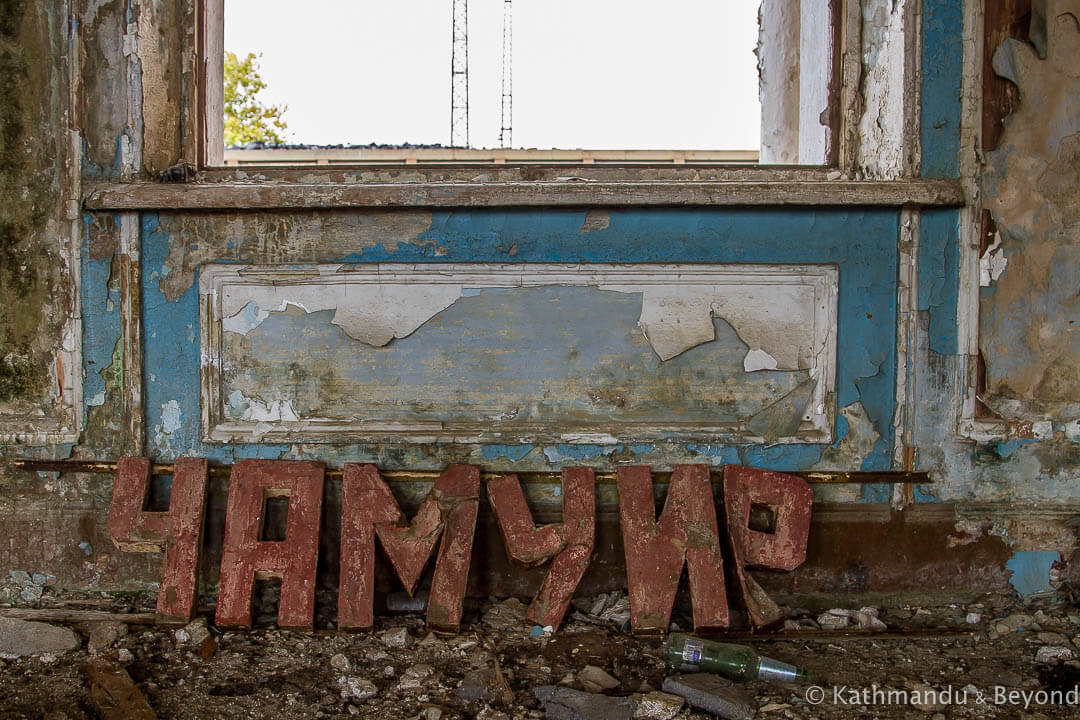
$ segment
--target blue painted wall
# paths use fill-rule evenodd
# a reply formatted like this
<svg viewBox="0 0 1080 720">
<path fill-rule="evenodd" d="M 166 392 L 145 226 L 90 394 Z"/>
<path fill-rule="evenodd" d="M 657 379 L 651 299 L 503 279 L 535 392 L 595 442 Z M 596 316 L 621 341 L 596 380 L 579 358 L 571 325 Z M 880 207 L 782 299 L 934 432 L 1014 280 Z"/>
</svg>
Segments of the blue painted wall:
<svg viewBox="0 0 1080 720">
<path fill-rule="evenodd" d="M 837 397 L 838 407 L 861 401 L 881 438 L 861 466 L 866 469 L 890 468 L 896 367 L 895 341 L 898 213 L 893 210 L 715 210 L 613 210 L 608 228 L 581 235 L 584 211 L 527 210 L 501 211 L 482 210 L 435 213 L 430 229 L 411 240 L 400 238 L 392 251 L 380 246 L 341 256 L 338 261 L 448 262 L 739 263 L 833 263 L 839 267 Z M 172 303 L 158 288 L 171 244 L 189 241 L 164 232 L 155 215 L 147 214 L 142 223 L 144 341 L 147 424 L 152 452 L 163 459 L 185 454 L 205 455 L 223 461 L 252 456 L 275 457 L 298 450 L 291 446 L 258 444 L 204 445 L 199 439 L 199 361 L 197 288 L 192 284 Z M 523 467 L 541 467 L 618 454 L 619 462 L 640 461 L 663 465 L 692 458 L 733 460 L 774 469 L 805 468 L 820 460 L 823 445 L 752 446 L 663 446 L 634 444 L 630 437 L 619 447 L 551 446 L 527 454 L 497 446 L 465 449 L 477 456 Z M 463 449 L 446 446 L 321 446 L 303 449 L 333 462 L 355 459 L 372 459 L 386 466 L 439 466 L 459 457 Z M 259 263 L 258 256 L 239 260 Z"/>
</svg>

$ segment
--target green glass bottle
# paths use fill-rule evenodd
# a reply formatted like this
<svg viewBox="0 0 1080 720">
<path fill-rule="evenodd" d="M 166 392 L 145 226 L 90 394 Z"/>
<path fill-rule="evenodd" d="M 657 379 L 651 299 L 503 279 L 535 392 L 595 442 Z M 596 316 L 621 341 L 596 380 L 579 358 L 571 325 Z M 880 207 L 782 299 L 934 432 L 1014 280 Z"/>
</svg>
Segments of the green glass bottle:
<svg viewBox="0 0 1080 720">
<path fill-rule="evenodd" d="M 754 649 L 747 646 L 709 641 L 682 633 L 671 633 L 665 645 L 665 663 L 670 670 L 684 672 L 710 672 L 738 681 L 760 680 L 777 683 L 809 683 L 811 679 L 809 673 L 792 665 L 759 655 Z"/>
</svg>

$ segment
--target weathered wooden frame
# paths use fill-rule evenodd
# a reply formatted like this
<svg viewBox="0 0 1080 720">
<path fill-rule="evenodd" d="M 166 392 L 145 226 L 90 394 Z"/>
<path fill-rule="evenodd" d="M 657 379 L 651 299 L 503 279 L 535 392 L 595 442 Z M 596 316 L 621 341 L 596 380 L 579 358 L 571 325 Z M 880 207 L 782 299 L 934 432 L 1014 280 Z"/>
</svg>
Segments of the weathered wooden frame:
<svg viewBox="0 0 1080 720">
<path fill-rule="evenodd" d="M 601 162 L 629 166 L 642 164 L 716 166 L 746 164 L 757 165 L 758 151 L 697 151 L 692 149 L 669 151 L 660 150 L 626 151 L 616 148 L 597 150 L 579 149 L 551 150 L 525 149 L 494 151 L 454 148 L 408 149 L 385 148 L 372 151 L 337 150 L 326 153 L 316 150 L 317 158 L 305 150 L 262 150 L 244 151 L 250 159 L 238 163 L 236 152 L 228 163 L 223 144 L 223 106 L 224 0 L 194 0 L 196 13 L 197 95 L 197 162 L 200 169 L 225 169 L 241 165 L 263 171 L 289 165 L 307 167 L 333 164 L 345 166 L 399 168 L 403 166 L 460 166 L 559 164 L 578 166 Z M 858 72 L 859 55 L 849 51 L 860 42 L 859 27 L 844 16 L 857 17 L 859 3 L 852 0 L 827 0 L 827 13 L 831 25 L 830 42 L 831 64 L 822 72 L 828 76 L 828 114 L 826 151 L 822 162 L 795 166 L 808 168 L 837 165 L 841 155 L 840 149 L 843 127 L 851 119 L 836 109 L 840 106 L 853 106 L 844 79 Z M 788 0 L 796 6 L 801 0 Z M 353 159 L 345 159 L 350 155 L 359 155 Z"/>
<path fill-rule="evenodd" d="M 226 421 L 223 375 L 223 297 L 228 288 L 290 285 L 319 286 L 376 283 L 430 285 L 442 283 L 478 287 L 514 287 L 552 285 L 586 286 L 593 285 L 656 285 L 809 286 L 813 289 L 815 306 L 812 335 L 817 352 L 809 373 L 819 379 L 810 407 L 796 436 L 772 440 L 781 443 L 831 443 L 836 366 L 836 346 L 838 269 L 831 265 L 676 265 L 434 264 L 351 264 L 342 272 L 343 265 L 291 266 L 286 268 L 221 264 L 203 266 L 199 276 L 201 361 L 201 407 L 203 440 L 209 444 L 245 441 L 274 442 L 356 442 L 392 440 L 414 443 L 554 442 L 600 444 L 647 440 L 712 441 L 765 442 L 744 427 L 692 423 L 638 426 L 612 421 L 606 424 L 594 423 L 557 430 L 542 425 L 493 430 L 490 423 L 371 423 L 306 420 L 295 422 Z"/>
</svg>

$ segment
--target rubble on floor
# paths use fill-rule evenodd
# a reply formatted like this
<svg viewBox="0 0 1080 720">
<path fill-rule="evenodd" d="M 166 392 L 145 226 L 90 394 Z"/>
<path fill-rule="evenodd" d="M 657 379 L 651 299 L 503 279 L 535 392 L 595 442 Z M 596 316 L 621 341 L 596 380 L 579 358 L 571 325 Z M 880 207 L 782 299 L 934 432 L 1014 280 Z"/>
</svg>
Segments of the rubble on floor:
<svg viewBox="0 0 1080 720">
<path fill-rule="evenodd" d="M 35 626 L 34 638 L 67 638 L 62 644 L 25 645 L 15 658 L 0 661 L 0 716 L 4 719 L 94 720 L 124 699 L 164 720 L 353 717 L 380 720 L 557 720 L 566 719 L 701 720 L 718 716 L 784 720 L 795 718 L 971 718 L 1073 718 L 1080 697 L 1067 695 L 1080 681 L 1080 606 L 1068 593 L 1024 602 L 1009 593 L 986 595 L 977 602 L 929 607 L 845 607 L 838 599 L 823 608 L 790 608 L 784 631 L 772 636 L 737 630 L 715 639 L 748 645 L 762 654 L 808 669 L 814 677 L 814 686 L 786 686 L 754 682 L 730 685 L 709 674 L 674 676 L 664 668 L 662 638 L 635 637 L 624 630 L 625 593 L 577 599 L 562 628 L 538 634 L 525 618 L 522 599 L 491 599 L 467 612 L 459 635 L 439 635 L 425 628 L 423 610 L 377 617 L 373 633 L 336 633 L 329 618 L 312 634 L 278 630 L 271 624 L 248 631 L 220 630 L 202 616 L 191 623 L 146 626 L 144 615 L 109 615 L 152 609 L 153 597 L 103 598 L 61 599 L 47 592 L 32 607 L 71 619 L 60 625 L 6 617 L 3 613 L 35 613 L 22 602 L 16 611 L 0 607 L 0 628 Z M 693 628 L 688 609 L 678 605 L 672 619 L 676 627 Z M 273 617 L 272 609 L 263 608 L 255 617 Z"/>
</svg>

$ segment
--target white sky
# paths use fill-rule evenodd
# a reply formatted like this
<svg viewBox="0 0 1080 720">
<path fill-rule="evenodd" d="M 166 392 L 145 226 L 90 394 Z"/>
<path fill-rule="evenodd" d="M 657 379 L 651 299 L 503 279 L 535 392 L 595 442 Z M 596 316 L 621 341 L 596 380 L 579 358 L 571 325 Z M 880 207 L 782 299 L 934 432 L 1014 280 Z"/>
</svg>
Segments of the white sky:
<svg viewBox="0 0 1080 720">
<path fill-rule="evenodd" d="M 513 7 L 513 147 L 552 148 L 758 149 L 760 110 L 757 95 L 756 45 L 758 0 L 515 0 Z M 449 145 L 450 126 L 451 0 L 225 0 L 225 48 L 242 56 L 261 51 L 260 71 L 268 86 L 260 96 L 266 103 L 287 103 L 288 142 L 319 144 L 416 143 Z M 474 147 L 498 147 L 503 0 L 469 0 L 470 145 Z"/>
</svg>

